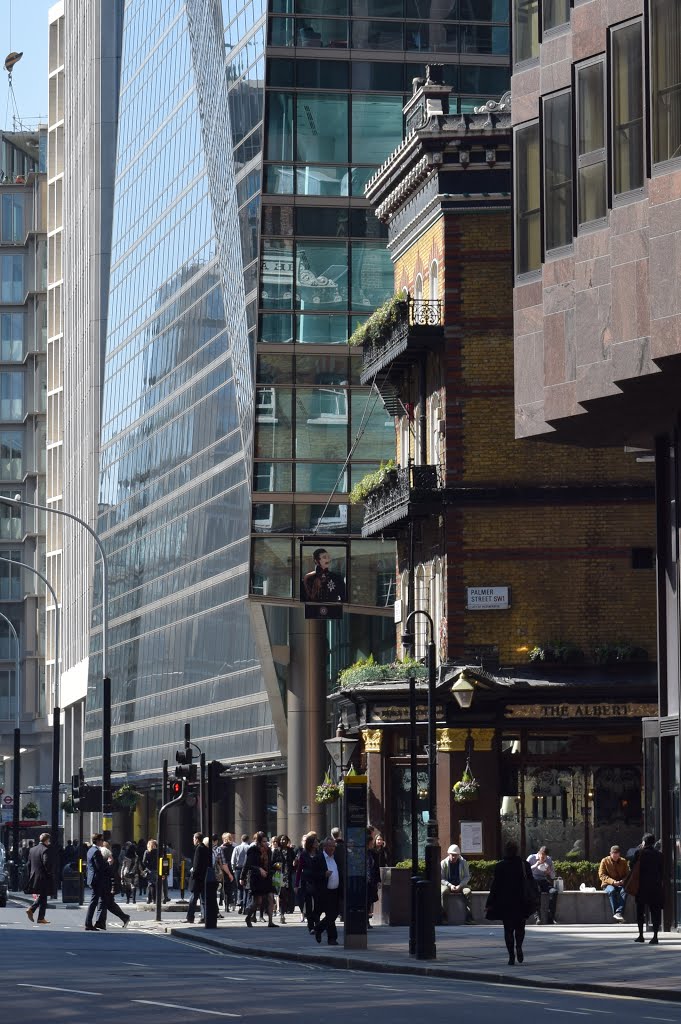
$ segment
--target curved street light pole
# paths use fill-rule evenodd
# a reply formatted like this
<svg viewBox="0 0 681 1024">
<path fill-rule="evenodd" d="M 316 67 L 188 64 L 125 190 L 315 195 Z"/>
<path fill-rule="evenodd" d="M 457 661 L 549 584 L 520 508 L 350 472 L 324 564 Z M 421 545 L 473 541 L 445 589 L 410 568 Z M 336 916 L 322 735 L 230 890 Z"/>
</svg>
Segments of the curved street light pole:
<svg viewBox="0 0 681 1024">
<path fill-rule="evenodd" d="M 15 712 L 13 782 L 13 823 L 12 827 L 13 839 L 13 861 L 18 867 L 19 829 L 20 799 L 20 784 L 21 734 L 20 729 L 21 709 L 19 676 L 20 654 L 19 639 L 15 628 L 9 617 L 0 611 L 0 618 L 6 622 L 13 636 L 15 643 Z"/>
<path fill-rule="evenodd" d="M 53 733 L 52 756 L 52 780 L 50 825 L 53 841 L 53 849 L 55 858 L 58 845 L 60 777 L 60 730 L 61 726 L 60 713 L 60 610 L 56 593 L 46 576 L 39 570 L 27 563 L 8 558 L 0 557 L 0 562 L 21 567 L 32 572 L 42 580 L 52 597 L 55 609 L 55 635 L 54 639 L 55 665 L 53 696 Z M 57 874 L 55 871 L 54 876 L 56 885 Z"/>
<path fill-rule="evenodd" d="M 102 562 L 102 674 L 103 678 L 102 699 L 102 831 L 110 830 L 112 825 L 111 770 L 111 681 L 107 673 L 108 653 L 108 562 L 101 538 L 87 522 L 73 513 L 26 500 L 17 495 L 13 498 L 0 496 L 0 502 L 14 506 L 19 505 L 28 507 L 67 518 L 81 525 L 90 535 L 96 543 Z"/>
<path fill-rule="evenodd" d="M 436 714 L 436 652 L 433 621 L 428 612 L 415 608 L 406 618 L 402 640 L 405 647 L 414 643 L 414 635 L 409 633 L 408 628 L 414 617 L 420 615 L 426 618 L 429 628 L 429 638 L 427 648 L 428 676 L 428 805 L 429 805 L 425 854 L 426 878 L 431 883 L 430 920 L 428 924 L 425 954 L 419 958 L 432 959 L 436 958 L 435 933 L 435 924 L 439 915 L 440 895 L 440 851 L 437 815 L 437 757 Z M 416 782 L 412 778 L 412 786 Z"/>
</svg>

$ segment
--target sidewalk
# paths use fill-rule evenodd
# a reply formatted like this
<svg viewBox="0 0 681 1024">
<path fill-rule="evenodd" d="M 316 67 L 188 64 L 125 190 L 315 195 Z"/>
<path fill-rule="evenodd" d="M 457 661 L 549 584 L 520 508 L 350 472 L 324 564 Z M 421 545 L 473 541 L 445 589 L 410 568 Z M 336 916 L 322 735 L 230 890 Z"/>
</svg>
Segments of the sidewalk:
<svg viewBox="0 0 681 1024">
<path fill-rule="evenodd" d="M 681 933 L 661 933 L 659 946 L 635 945 L 636 927 L 627 925 L 582 925 L 528 926 L 524 948 L 525 964 L 508 967 L 501 925 L 481 923 L 471 927 L 443 927 L 437 929 L 437 961 L 419 961 L 408 954 L 408 929 L 399 927 L 375 927 L 368 932 L 368 950 L 343 950 L 343 929 L 339 927 L 339 948 L 318 945 L 296 914 L 286 918 L 289 923 L 274 930 L 260 923 L 247 930 L 242 917 L 231 913 L 212 930 L 173 922 L 169 932 L 177 937 L 245 955 L 267 957 L 346 969 L 479 981 L 490 981 L 583 992 L 601 993 L 681 1002 Z"/>
<path fill-rule="evenodd" d="M 501 925 L 480 922 L 471 927 L 438 927 L 436 961 L 419 961 L 408 954 L 408 928 L 379 926 L 368 931 L 368 950 L 343 950 L 343 927 L 339 926 L 339 946 L 331 948 L 310 936 L 298 913 L 287 916 L 287 924 L 271 930 L 261 923 L 247 930 L 242 916 L 233 912 L 220 919 L 215 930 L 183 922 L 186 905 L 172 901 L 173 911 L 164 906 L 161 923 L 156 922 L 154 909 L 141 902 L 131 906 L 117 901 L 132 916 L 130 930 L 156 931 L 233 953 L 357 971 L 406 974 L 456 980 L 483 981 L 681 1002 L 681 932 L 661 933 L 659 946 L 635 945 L 636 927 L 629 925 L 583 925 L 527 926 L 524 965 L 508 966 Z M 12 899 L 30 903 L 30 898 L 18 893 L 10 893 Z"/>
</svg>

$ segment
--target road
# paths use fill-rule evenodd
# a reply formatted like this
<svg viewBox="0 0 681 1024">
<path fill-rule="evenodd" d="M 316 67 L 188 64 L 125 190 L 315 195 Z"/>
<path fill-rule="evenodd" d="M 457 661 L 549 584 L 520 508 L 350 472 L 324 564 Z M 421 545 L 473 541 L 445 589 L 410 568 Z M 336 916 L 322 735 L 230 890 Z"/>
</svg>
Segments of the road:
<svg viewBox="0 0 681 1024">
<path fill-rule="evenodd" d="M 25 906 L 11 901 L 0 913 L 1 1015 L 3 1022 L 27 1024 L 92 1022 L 105 1014 L 123 1020 L 144 1020 L 145 1024 L 173 1024 L 193 1020 L 236 1020 L 258 1024 L 287 1017 L 317 1020 L 326 1014 L 377 1024 L 417 1024 L 457 1019 L 478 1024 L 526 1024 L 541 1015 L 558 1021 L 573 1018 L 607 1024 L 662 1022 L 681 1024 L 681 1005 L 614 996 L 592 996 L 534 988 L 349 971 L 225 953 L 161 933 L 149 925 L 132 925 L 125 930 L 112 923 L 105 933 L 86 933 L 83 929 L 84 912 L 59 908 L 48 912 L 51 925 L 39 927 L 26 919 Z M 626 956 L 610 962 L 626 971 Z"/>
</svg>

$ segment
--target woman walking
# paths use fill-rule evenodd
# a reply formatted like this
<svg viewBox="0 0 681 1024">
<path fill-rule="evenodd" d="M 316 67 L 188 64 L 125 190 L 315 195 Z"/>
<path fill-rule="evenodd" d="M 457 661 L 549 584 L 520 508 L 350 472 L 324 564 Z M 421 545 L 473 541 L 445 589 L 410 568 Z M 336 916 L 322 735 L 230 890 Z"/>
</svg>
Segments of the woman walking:
<svg viewBox="0 0 681 1024">
<path fill-rule="evenodd" d="M 158 855 L 157 842 L 154 838 L 147 841 L 147 846 L 142 859 L 142 864 L 143 872 L 148 884 L 147 893 L 147 904 L 152 904 L 156 902 L 156 889 L 158 874 Z"/>
<path fill-rule="evenodd" d="M 298 861 L 300 876 L 300 890 L 304 899 L 304 912 L 309 933 L 314 935 L 316 923 L 316 913 L 314 901 L 315 881 L 315 870 L 314 859 L 319 849 L 319 843 L 315 833 L 309 833 L 304 840 L 303 848 L 299 854 Z"/>
<path fill-rule="evenodd" d="M 244 871 L 247 877 L 247 885 L 250 895 L 245 914 L 245 924 L 251 928 L 258 910 L 267 909 L 269 919 L 267 927 L 279 927 L 272 921 L 272 911 L 273 903 L 271 899 L 272 887 L 272 860 L 266 834 L 261 831 L 256 833 L 253 844 L 248 849 Z"/>
<path fill-rule="evenodd" d="M 294 883 L 295 871 L 294 866 L 295 854 L 290 845 L 289 836 L 282 835 L 279 840 L 279 847 L 273 858 L 273 864 L 275 872 L 279 872 L 280 879 L 279 896 L 279 920 L 282 925 L 286 923 L 285 915 L 292 912 L 294 907 Z"/>
<path fill-rule="evenodd" d="M 525 860 L 520 858 L 518 843 L 509 840 L 504 847 L 504 858 L 495 865 L 493 880 L 486 906 L 486 916 L 488 920 L 502 920 L 504 931 L 504 937 L 509 956 L 508 964 L 523 963 L 524 959 L 523 947 L 526 919 L 537 910 L 539 901 L 538 892 L 530 867 Z"/>
<path fill-rule="evenodd" d="M 135 843 L 130 840 L 125 846 L 121 852 L 119 864 L 120 864 L 120 869 L 121 891 L 126 895 L 126 903 L 129 904 L 132 898 L 133 904 L 136 904 L 137 887 L 138 887 L 140 874 L 140 864 Z"/>
<path fill-rule="evenodd" d="M 642 845 L 637 851 L 629 878 L 625 885 L 625 890 L 630 894 L 635 896 L 638 931 L 638 936 L 634 941 L 641 944 L 645 941 L 643 932 L 646 915 L 646 906 L 649 910 L 654 936 L 649 940 L 649 944 L 658 944 L 658 934 L 661 922 L 661 915 L 664 898 L 663 863 L 662 855 L 655 847 L 655 836 L 649 832 L 642 837 Z"/>
</svg>

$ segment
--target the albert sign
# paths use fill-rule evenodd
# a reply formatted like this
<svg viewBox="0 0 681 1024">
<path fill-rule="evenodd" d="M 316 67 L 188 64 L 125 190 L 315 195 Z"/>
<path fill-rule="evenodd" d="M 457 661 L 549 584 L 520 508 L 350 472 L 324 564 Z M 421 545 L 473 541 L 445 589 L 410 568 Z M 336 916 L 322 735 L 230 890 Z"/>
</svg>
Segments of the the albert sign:
<svg viewBox="0 0 681 1024">
<path fill-rule="evenodd" d="M 467 599 L 466 606 L 468 610 L 477 610 L 506 609 L 510 607 L 510 588 L 506 586 L 493 586 L 489 587 L 467 587 Z"/>
</svg>

